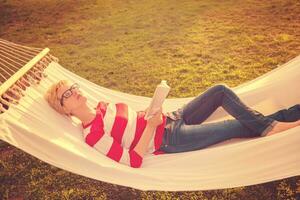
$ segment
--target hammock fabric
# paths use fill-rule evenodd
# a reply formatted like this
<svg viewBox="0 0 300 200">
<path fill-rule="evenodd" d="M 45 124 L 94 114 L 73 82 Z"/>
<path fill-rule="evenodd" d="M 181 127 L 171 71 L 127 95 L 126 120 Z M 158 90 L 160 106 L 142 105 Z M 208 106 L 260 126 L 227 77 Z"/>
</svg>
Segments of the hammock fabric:
<svg viewBox="0 0 300 200">
<path fill-rule="evenodd" d="M 149 105 L 151 98 L 129 94 L 105 88 L 95 84 L 65 69 L 53 60 L 45 70 L 47 76 L 39 84 L 28 88 L 18 105 L 12 105 L 7 111 L 0 115 L 1 139 L 16 147 L 45 162 L 65 170 L 87 177 L 98 180 L 142 190 L 183 191 L 219 189 L 253 185 L 299 175 L 300 171 L 300 126 L 268 137 L 246 138 L 235 140 L 231 140 L 200 150 L 179 153 L 156 155 L 146 154 L 141 168 L 132 168 L 110 159 L 84 143 L 81 131 L 80 121 L 75 118 L 71 120 L 61 115 L 52 109 L 43 98 L 43 94 L 51 84 L 63 79 L 79 83 L 91 106 L 96 106 L 99 100 L 114 102 L 124 102 L 136 110 L 143 110 Z M 232 88 L 245 103 L 266 115 L 295 104 L 300 103 L 300 93 L 298 89 L 300 78 L 300 55 L 287 63 L 253 80 L 236 87 Z M 167 98 L 162 108 L 164 112 L 174 111 L 194 98 Z M 223 120 L 232 118 L 224 109 L 218 108 L 204 123 Z"/>
</svg>

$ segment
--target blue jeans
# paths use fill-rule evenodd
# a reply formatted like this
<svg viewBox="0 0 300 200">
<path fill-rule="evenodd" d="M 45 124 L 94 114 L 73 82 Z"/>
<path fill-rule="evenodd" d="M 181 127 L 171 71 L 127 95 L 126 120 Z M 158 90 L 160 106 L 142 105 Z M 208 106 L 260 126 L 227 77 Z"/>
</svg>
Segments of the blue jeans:
<svg viewBox="0 0 300 200">
<path fill-rule="evenodd" d="M 288 109 L 282 109 L 270 115 L 266 116 L 244 104 L 234 92 L 227 86 L 223 84 L 219 84 L 211 87 L 176 111 L 173 111 L 175 118 L 168 117 L 162 144 L 160 150 L 169 153 L 185 152 L 188 151 L 198 150 L 223 141 L 233 138 L 241 138 L 265 136 L 268 132 L 278 121 L 287 122 L 292 122 L 300 119 L 300 104 L 296 104 Z M 220 105 L 231 115 L 236 118 L 217 122 L 202 124 Z"/>
</svg>

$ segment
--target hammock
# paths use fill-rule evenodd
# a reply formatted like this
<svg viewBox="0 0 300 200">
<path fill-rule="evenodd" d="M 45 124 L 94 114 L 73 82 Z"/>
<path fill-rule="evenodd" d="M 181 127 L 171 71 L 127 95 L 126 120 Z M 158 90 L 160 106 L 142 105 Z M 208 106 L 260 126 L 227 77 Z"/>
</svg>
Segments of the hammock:
<svg viewBox="0 0 300 200">
<path fill-rule="evenodd" d="M 114 102 L 125 102 L 135 110 L 143 110 L 150 103 L 151 97 L 139 96 L 105 88 L 95 84 L 69 71 L 61 66 L 56 58 L 49 54 L 49 48 L 39 50 L 35 57 L 30 60 L 32 67 L 27 70 L 22 78 L 26 77 L 25 82 L 29 85 L 17 103 L 5 99 L 9 107 L 2 106 L 3 113 L 0 115 L 1 139 L 43 161 L 59 168 L 87 177 L 98 180 L 142 190 L 181 191 L 206 190 L 230 188 L 258 184 L 294 176 L 300 175 L 300 127 L 296 127 L 274 135 L 266 137 L 246 138 L 226 141 L 201 150 L 179 153 L 155 155 L 151 154 L 145 155 L 141 168 L 132 168 L 112 160 L 89 146 L 83 140 L 80 121 L 75 118 L 71 120 L 61 115 L 52 109 L 43 98 L 43 94 L 51 84 L 63 79 L 79 83 L 91 106 L 96 106 L 99 100 Z M 300 93 L 297 87 L 300 81 L 300 55 L 287 63 L 253 80 L 232 88 L 246 104 L 267 115 L 300 102 Z M 175 110 L 190 101 L 193 97 L 187 98 L 167 98 L 163 106 L 163 111 L 167 112 Z M 223 120 L 232 118 L 224 109 L 218 108 L 204 123 Z M 39 49 L 26 47 L 6 41 L 7 48 L 17 47 L 32 51 Z M 7 66 L 4 58 L 0 56 L 0 64 Z M 32 77 L 39 77 L 41 81 L 37 84 Z M 17 81 L 11 81 L 12 84 L 20 83 L 20 74 Z M 34 68 L 35 70 L 32 76 L 27 73 Z M 0 39 L 0 51 L 2 45 L 6 42 Z M 1 88 L 0 92 L 7 91 L 8 85 L 5 90 Z M 0 98 L 3 103 L 5 98 Z"/>
</svg>

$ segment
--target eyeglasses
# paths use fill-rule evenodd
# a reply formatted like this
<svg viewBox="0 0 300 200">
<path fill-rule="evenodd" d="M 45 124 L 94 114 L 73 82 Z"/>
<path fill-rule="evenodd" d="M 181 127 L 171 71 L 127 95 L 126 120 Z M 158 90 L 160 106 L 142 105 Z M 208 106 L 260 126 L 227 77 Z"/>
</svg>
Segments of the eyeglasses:
<svg viewBox="0 0 300 200">
<path fill-rule="evenodd" d="M 65 98 L 69 98 L 71 95 L 72 97 L 73 91 L 71 90 L 75 89 L 79 89 L 80 87 L 78 83 L 73 83 L 75 84 L 71 85 L 71 87 L 65 91 L 62 95 L 62 99 L 61 97 L 60 102 L 61 106 L 63 106 L 63 99 Z"/>
</svg>

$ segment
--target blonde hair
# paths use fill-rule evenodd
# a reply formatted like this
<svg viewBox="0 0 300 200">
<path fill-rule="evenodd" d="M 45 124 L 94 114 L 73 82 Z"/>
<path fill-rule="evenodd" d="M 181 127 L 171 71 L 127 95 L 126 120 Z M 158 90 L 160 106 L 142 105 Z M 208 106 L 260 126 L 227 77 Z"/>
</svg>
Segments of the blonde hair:
<svg viewBox="0 0 300 200">
<path fill-rule="evenodd" d="M 46 100 L 51 107 L 59 113 L 65 115 L 69 117 L 71 117 L 71 114 L 67 113 L 67 110 L 63 107 L 60 104 L 60 100 L 58 96 L 57 90 L 62 86 L 68 84 L 68 81 L 66 80 L 61 80 L 51 86 L 50 87 L 46 92 L 44 95 L 45 100 Z"/>
</svg>

